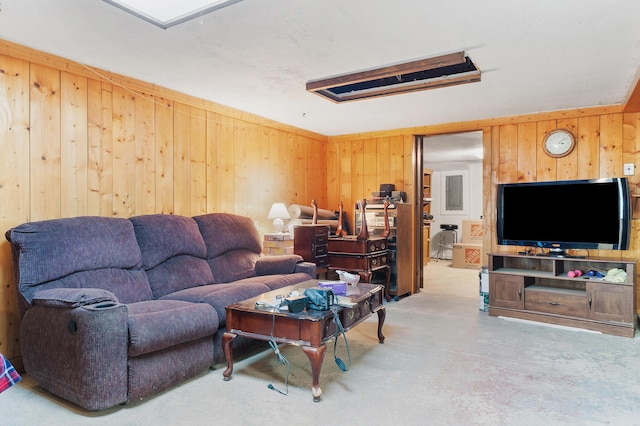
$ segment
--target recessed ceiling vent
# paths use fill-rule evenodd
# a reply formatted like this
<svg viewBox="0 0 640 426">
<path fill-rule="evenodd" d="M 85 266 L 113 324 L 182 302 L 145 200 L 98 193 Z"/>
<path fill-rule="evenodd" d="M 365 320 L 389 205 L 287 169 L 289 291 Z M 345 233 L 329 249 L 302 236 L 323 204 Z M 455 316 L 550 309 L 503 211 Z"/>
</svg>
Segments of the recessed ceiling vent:
<svg viewBox="0 0 640 426">
<path fill-rule="evenodd" d="M 481 81 L 481 72 L 463 51 L 455 53 L 375 69 L 357 72 L 324 79 L 309 81 L 306 85 L 306 90 L 320 95 L 337 103 L 370 98 L 431 89 Z"/>
</svg>

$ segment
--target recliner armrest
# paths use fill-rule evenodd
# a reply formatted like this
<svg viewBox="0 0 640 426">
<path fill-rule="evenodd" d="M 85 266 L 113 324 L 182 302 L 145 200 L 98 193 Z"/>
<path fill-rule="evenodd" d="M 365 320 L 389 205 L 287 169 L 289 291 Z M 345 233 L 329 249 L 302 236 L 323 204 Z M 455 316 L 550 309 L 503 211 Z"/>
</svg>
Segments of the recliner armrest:
<svg viewBox="0 0 640 426">
<path fill-rule="evenodd" d="M 94 288 L 56 288 L 39 291 L 33 296 L 33 304 L 37 305 L 64 308 L 76 308 L 81 306 L 92 305 L 100 303 L 118 303 L 117 297 L 111 292 L 107 290 Z"/>
<path fill-rule="evenodd" d="M 88 410 L 99 410 L 126 402 L 128 385 L 127 373 L 128 345 L 127 306 L 119 303 L 103 302 L 76 307 L 62 308 L 55 299 L 39 299 L 46 305 L 36 304 L 27 310 L 21 322 L 21 337 L 22 357 L 26 372 L 36 380 L 43 388 Z"/>
<path fill-rule="evenodd" d="M 304 261 L 297 264 L 296 267 L 295 272 L 298 273 L 300 272 L 309 274 L 312 278 L 316 278 L 317 274 L 316 268 L 317 268 L 315 263 L 309 262 Z"/>
<path fill-rule="evenodd" d="M 290 274 L 296 272 L 296 268 L 299 263 L 303 262 L 303 258 L 301 256 L 293 254 L 294 255 L 283 255 L 263 256 L 259 257 L 256 263 L 255 268 L 256 275 L 261 276 L 279 274 Z"/>
</svg>

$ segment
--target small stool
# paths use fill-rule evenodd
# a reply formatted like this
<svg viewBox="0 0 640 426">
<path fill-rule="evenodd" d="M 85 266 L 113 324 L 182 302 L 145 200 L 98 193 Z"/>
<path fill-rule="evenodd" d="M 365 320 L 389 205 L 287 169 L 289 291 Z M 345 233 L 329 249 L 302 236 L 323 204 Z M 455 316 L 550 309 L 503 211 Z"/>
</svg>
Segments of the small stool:
<svg viewBox="0 0 640 426">
<path fill-rule="evenodd" d="M 436 254 L 435 259 L 442 260 L 444 255 L 443 250 L 453 250 L 453 244 L 457 243 L 457 233 L 458 225 L 452 224 L 441 224 L 440 227 L 441 230 L 440 235 L 440 242 L 438 245 L 438 250 Z M 447 243 L 446 235 L 451 235 L 451 244 Z"/>
</svg>

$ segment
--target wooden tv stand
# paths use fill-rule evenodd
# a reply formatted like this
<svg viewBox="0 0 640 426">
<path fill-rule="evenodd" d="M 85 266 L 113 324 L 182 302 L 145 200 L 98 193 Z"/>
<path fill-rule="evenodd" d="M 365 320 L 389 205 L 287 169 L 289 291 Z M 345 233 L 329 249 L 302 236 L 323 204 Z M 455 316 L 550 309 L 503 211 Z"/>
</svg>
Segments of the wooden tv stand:
<svg viewBox="0 0 640 426">
<path fill-rule="evenodd" d="M 634 337 L 638 321 L 636 306 L 636 259 L 624 260 L 601 258 L 580 258 L 535 256 L 501 253 L 488 254 L 489 266 L 489 315 L 509 317 L 593 330 L 608 334 L 627 337 Z M 626 271 L 626 279 L 622 282 L 610 282 L 601 278 L 587 275 L 590 270 L 602 271 L 606 275 L 607 270 L 618 268 Z M 583 275 L 579 277 L 569 277 L 568 272 L 576 270 L 582 271 Z"/>
</svg>

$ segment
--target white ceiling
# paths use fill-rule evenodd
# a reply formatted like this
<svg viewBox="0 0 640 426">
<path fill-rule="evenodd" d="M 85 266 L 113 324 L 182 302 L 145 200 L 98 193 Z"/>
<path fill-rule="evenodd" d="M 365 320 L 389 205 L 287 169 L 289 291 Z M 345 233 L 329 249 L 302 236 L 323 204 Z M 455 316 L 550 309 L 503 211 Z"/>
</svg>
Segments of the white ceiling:
<svg viewBox="0 0 640 426">
<path fill-rule="evenodd" d="M 1 0 L 0 5 L 0 38 L 113 72 L 126 75 L 321 134 L 335 135 L 454 122 L 573 108 L 623 103 L 635 82 L 640 63 L 640 0 L 449 0 L 246 0 L 165 30 L 133 16 L 101 0 Z M 482 82 L 337 105 L 305 90 L 306 81 L 455 52 L 464 50 L 482 71 Z"/>
</svg>

